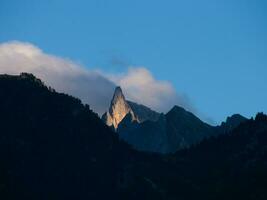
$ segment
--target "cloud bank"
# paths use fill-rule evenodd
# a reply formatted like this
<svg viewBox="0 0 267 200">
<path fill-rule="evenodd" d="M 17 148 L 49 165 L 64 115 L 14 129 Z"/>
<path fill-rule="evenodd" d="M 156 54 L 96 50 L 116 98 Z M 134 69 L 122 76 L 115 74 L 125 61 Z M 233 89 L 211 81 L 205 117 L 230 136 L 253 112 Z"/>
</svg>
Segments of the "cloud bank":
<svg viewBox="0 0 267 200">
<path fill-rule="evenodd" d="M 178 104 L 190 110 L 192 110 L 187 97 L 182 95 L 178 95 L 173 86 L 169 82 L 165 81 L 156 80 L 148 69 L 141 67 L 136 68 L 130 67 L 126 73 L 120 74 L 112 74 L 107 77 L 111 80 L 122 87 L 123 90 L 128 99 L 145 105 L 150 107 L 156 110 L 165 112 L 169 110 L 173 106 Z"/>
<path fill-rule="evenodd" d="M 150 72 L 145 67 L 130 67 L 127 72 L 120 74 L 110 74 L 86 68 L 68 59 L 44 53 L 41 49 L 30 43 L 14 41 L 0 44 L 0 74 L 11 74 L 15 75 L 24 72 L 32 73 L 36 76 L 44 81 L 48 85 L 56 89 L 57 91 L 67 93 L 79 98 L 85 103 L 89 104 L 93 110 L 101 115 L 106 111 L 109 105 L 115 86 L 119 85 L 123 88 L 124 92 L 128 99 L 148 106 L 158 111 L 164 112 L 171 108 L 175 104 L 183 106 L 190 110 L 186 97 L 178 95 L 174 88 L 169 82 L 165 81 L 156 80 Z"/>
</svg>

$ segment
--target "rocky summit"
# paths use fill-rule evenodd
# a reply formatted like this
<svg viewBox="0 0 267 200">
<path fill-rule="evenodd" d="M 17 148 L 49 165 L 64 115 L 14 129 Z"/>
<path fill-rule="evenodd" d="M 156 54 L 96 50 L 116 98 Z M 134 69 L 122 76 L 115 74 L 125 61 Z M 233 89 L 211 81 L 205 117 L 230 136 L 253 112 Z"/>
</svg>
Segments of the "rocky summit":
<svg viewBox="0 0 267 200">
<path fill-rule="evenodd" d="M 104 114 L 102 118 L 108 126 L 113 126 L 116 130 L 118 126 L 118 125 L 127 114 L 130 113 L 132 117 L 132 119 L 135 119 L 134 115 L 124 96 L 120 87 L 116 87 L 111 103 L 109 110 L 109 111 Z"/>
<path fill-rule="evenodd" d="M 102 119 L 106 124 L 114 129 L 118 133 L 119 137 L 138 150 L 148 152 L 171 153 L 183 148 L 187 148 L 194 144 L 198 143 L 206 138 L 222 134 L 226 134 L 247 119 L 240 115 L 233 115 L 232 117 L 228 117 L 226 121 L 219 126 L 213 126 L 204 122 L 192 113 L 179 106 L 174 106 L 170 111 L 165 114 L 154 111 L 143 105 L 128 101 L 126 99 L 120 87 L 116 87 L 109 109 L 103 116 Z"/>
<path fill-rule="evenodd" d="M 160 114 L 143 105 L 142 105 L 129 101 L 126 100 L 121 88 L 119 86 L 115 88 L 115 91 L 108 110 L 102 117 L 103 121 L 109 126 L 114 128 L 116 131 L 121 121 L 126 117 L 124 116 L 129 115 L 131 122 L 135 122 L 140 123 L 147 120 L 156 121 L 159 117 Z"/>
</svg>

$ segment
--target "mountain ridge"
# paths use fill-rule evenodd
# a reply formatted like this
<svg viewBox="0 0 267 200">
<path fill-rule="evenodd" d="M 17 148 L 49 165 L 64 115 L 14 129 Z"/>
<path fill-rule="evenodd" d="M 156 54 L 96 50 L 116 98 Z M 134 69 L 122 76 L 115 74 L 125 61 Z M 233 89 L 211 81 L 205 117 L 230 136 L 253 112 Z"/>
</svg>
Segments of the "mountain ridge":
<svg viewBox="0 0 267 200">
<path fill-rule="evenodd" d="M 122 139 L 133 146 L 137 150 L 162 153 L 172 153 L 182 148 L 186 148 L 193 144 L 195 144 L 208 137 L 216 136 L 221 134 L 225 134 L 233 129 L 247 119 L 242 116 L 237 114 L 227 118 L 226 122 L 224 122 L 219 126 L 213 126 L 204 122 L 192 113 L 177 105 L 173 106 L 171 110 L 165 114 L 158 113 L 143 105 L 126 100 L 120 87 L 117 87 L 114 92 L 115 97 L 117 92 L 121 98 L 112 98 L 109 111 L 104 114 L 102 118 L 107 125 L 115 127 L 115 130 Z M 124 116 L 120 118 L 119 123 L 112 123 L 112 119 L 114 118 L 114 113 L 120 113 L 121 108 L 114 108 L 113 104 L 117 104 L 117 101 L 123 101 L 122 105 L 127 105 L 128 110 L 122 114 Z"/>
</svg>

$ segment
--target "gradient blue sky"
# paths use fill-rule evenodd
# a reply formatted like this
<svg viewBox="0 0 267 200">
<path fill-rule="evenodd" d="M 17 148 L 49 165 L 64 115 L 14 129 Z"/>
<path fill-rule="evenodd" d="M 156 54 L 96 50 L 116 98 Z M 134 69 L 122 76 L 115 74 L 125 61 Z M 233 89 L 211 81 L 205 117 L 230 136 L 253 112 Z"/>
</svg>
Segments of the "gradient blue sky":
<svg viewBox="0 0 267 200">
<path fill-rule="evenodd" d="M 132 1 L 128 0 L 77 0 L 73 1 L 61 0 L 46 0 L 42 1 L 26 0 L 0 0 L 0 43 L 15 40 L 33 43 L 48 53 L 69 58 L 87 66 L 97 67 L 109 72 L 124 71 L 129 65 L 144 66 L 152 72 L 156 78 L 170 81 L 175 87 L 178 92 L 187 94 L 199 112 L 211 118 L 217 122 L 234 113 L 240 113 L 249 117 L 260 111 L 267 112 L 267 1 L 261 0 L 189 0 L 177 1 L 136 0 Z"/>
</svg>

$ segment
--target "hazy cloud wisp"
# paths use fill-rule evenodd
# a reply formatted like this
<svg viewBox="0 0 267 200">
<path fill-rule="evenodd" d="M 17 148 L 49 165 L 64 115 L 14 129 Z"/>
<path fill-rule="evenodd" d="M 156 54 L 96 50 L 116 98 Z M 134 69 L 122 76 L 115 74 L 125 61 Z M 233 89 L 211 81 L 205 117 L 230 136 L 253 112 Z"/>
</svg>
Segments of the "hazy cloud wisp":
<svg viewBox="0 0 267 200">
<path fill-rule="evenodd" d="M 44 53 L 41 49 L 30 43 L 14 41 L 0 44 L 0 74 L 18 74 L 22 72 L 29 72 L 40 78 L 48 85 L 54 88 L 58 91 L 70 94 L 79 98 L 85 103 L 89 104 L 93 110 L 97 112 L 101 115 L 107 108 L 112 96 L 115 85 L 120 85 L 123 89 L 126 96 L 131 100 L 148 106 L 159 111 L 166 111 L 175 104 L 183 106 L 190 110 L 191 106 L 187 104 L 187 101 L 185 97 L 178 95 L 174 88 L 169 82 L 156 80 L 150 72 L 145 67 L 130 67 L 126 73 L 118 74 L 110 74 L 103 72 L 98 72 L 94 70 L 90 70 L 68 59 L 62 58 Z"/>
<path fill-rule="evenodd" d="M 192 110 L 188 103 L 185 101 L 186 97 L 181 95 L 177 94 L 174 88 L 169 82 L 165 81 L 156 80 L 153 76 L 150 71 L 143 67 L 130 67 L 126 73 L 109 75 L 108 78 L 114 82 L 118 85 L 122 86 L 123 91 L 129 100 L 143 104 L 152 108 L 159 111 L 165 112 L 169 110 L 173 106 L 178 104 L 186 108 Z"/>
<path fill-rule="evenodd" d="M 85 103 L 90 104 L 95 111 L 99 113 L 104 112 L 104 109 L 108 106 L 109 100 L 115 86 L 112 82 L 105 78 L 97 72 L 87 70 L 71 61 L 72 60 L 65 59 L 44 53 L 41 49 L 29 43 L 15 42 L 0 44 L 0 73 L 13 74 L 18 74 L 22 72 L 27 72 L 32 73 L 39 78 L 40 78 L 48 85 L 56 89 L 57 91 L 67 93 L 80 98 Z"/>
</svg>

